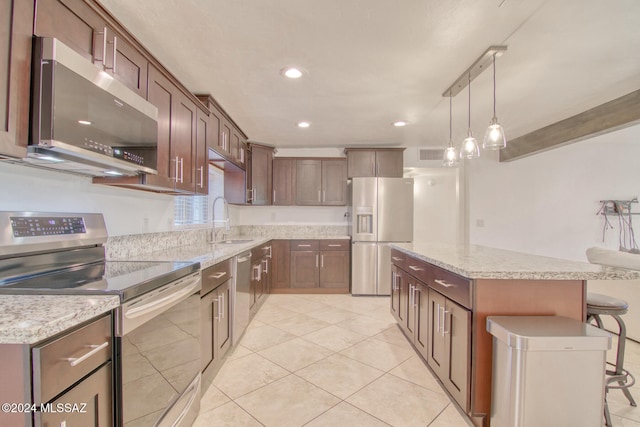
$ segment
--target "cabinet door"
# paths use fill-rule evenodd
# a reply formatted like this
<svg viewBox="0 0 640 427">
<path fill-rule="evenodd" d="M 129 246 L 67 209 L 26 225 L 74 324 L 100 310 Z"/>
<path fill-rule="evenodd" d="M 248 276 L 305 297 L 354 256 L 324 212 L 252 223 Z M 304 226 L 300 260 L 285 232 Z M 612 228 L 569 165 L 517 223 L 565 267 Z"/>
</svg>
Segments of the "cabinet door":
<svg viewBox="0 0 640 427">
<path fill-rule="evenodd" d="M 220 134 L 219 147 L 222 153 L 226 156 L 230 156 L 231 151 L 230 147 L 231 143 L 231 125 L 223 117 L 221 121 Z"/>
<path fill-rule="evenodd" d="M 208 142 L 210 148 L 217 152 L 218 154 L 222 154 L 224 151 L 222 148 L 222 115 L 212 104 L 208 104 L 208 108 L 210 111 L 210 132 L 211 138 Z"/>
<path fill-rule="evenodd" d="M 348 172 L 348 177 L 375 177 L 376 169 L 376 154 L 374 150 L 369 151 L 367 150 L 356 150 L 347 152 Z"/>
<path fill-rule="evenodd" d="M 54 410 L 58 404 L 72 404 L 86 403 L 86 407 L 77 409 L 84 409 L 84 412 L 77 411 L 63 412 L 36 412 L 36 424 L 44 427 L 63 426 L 70 426 L 103 427 L 113 425 L 112 372 L 112 363 L 108 362 L 51 403 Z"/>
<path fill-rule="evenodd" d="M 253 146 L 251 150 L 251 171 L 250 182 L 251 186 L 249 190 L 251 199 L 250 200 L 252 205 L 270 205 L 272 198 L 272 163 L 273 151 L 272 149 Z"/>
<path fill-rule="evenodd" d="M 214 309 L 217 304 L 215 290 L 201 297 L 201 314 L 201 370 L 204 371 L 214 359 L 214 324 Z"/>
<path fill-rule="evenodd" d="M 35 15 L 34 35 L 46 37 L 55 37 L 93 63 L 106 67 L 109 55 L 105 49 L 109 42 L 113 43 L 114 32 L 107 28 L 106 23 L 91 7 L 81 0 L 38 0 Z"/>
<path fill-rule="evenodd" d="M 410 340 L 413 341 L 415 335 L 416 313 L 416 295 L 417 281 L 414 277 L 410 275 L 405 275 L 408 287 L 408 304 L 406 320 L 405 324 L 403 325 Z"/>
<path fill-rule="evenodd" d="M 236 129 L 232 127 L 231 129 L 230 152 L 231 160 L 236 163 L 239 163 L 240 157 L 240 148 L 241 144 L 240 139 L 240 134 Z"/>
<path fill-rule="evenodd" d="M 383 150 L 379 151 L 376 151 L 375 168 L 376 176 L 381 177 L 403 177 L 403 151 L 399 150 Z"/>
<path fill-rule="evenodd" d="M 343 206 L 347 204 L 347 168 L 346 161 L 341 159 L 336 160 L 322 160 L 322 205 Z"/>
<path fill-rule="evenodd" d="M 290 248 L 288 240 L 275 240 L 271 242 L 273 255 L 271 267 L 272 268 L 271 287 L 273 289 L 286 289 L 290 287 Z"/>
<path fill-rule="evenodd" d="M 262 265 L 261 260 L 257 260 L 252 262 L 251 272 L 250 291 L 250 308 L 253 309 L 257 300 L 258 289 L 261 285 L 262 273 Z"/>
<path fill-rule="evenodd" d="M 221 360 L 231 346 L 231 326 L 232 324 L 230 315 L 232 306 L 231 303 L 231 289 L 230 287 L 231 281 L 227 280 L 215 290 L 216 294 L 218 307 L 217 320 L 216 326 L 217 332 L 215 341 L 217 353 L 216 359 Z"/>
<path fill-rule="evenodd" d="M 108 67 L 108 71 L 118 80 L 142 97 L 146 99 L 147 95 L 147 74 L 148 62 L 141 52 L 116 33 L 107 49 L 107 56 L 112 55 L 112 59 L 107 59 Z"/>
<path fill-rule="evenodd" d="M 448 340 L 446 347 L 446 359 L 448 363 L 447 375 L 445 378 L 441 378 L 447 389 L 465 411 L 468 411 L 469 401 L 470 349 L 470 334 L 471 312 L 451 300 L 446 299 L 445 335 Z"/>
<path fill-rule="evenodd" d="M 28 143 L 30 92 L 31 62 L 33 14 L 34 2 L 18 0 L 2 0 L 0 4 L 0 55 L 3 59 L 0 63 L 0 155 L 20 158 L 26 156 L 26 147 Z"/>
<path fill-rule="evenodd" d="M 400 284 L 402 276 L 399 274 L 399 270 L 397 266 L 393 265 L 391 267 L 391 283 L 390 306 L 391 313 L 397 321 L 395 322 L 401 323 L 400 314 L 400 294 L 401 284 Z"/>
<path fill-rule="evenodd" d="M 314 206 L 321 205 L 322 179 L 322 160 L 315 160 L 306 159 L 304 160 L 297 160 L 296 169 L 296 205 L 310 205 Z"/>
<path fill-rule="evenodd" d="M 320 275 L 319 284 L 321 288 L 339 289 L 348 290 L 349 288 L 350 267 L 349 262 L 349 251 L 322 251 L 320 254 Z"/>
<path fill-rule="evenodd" d="M 196 147 L 195 148 L 195 175 L 194 179 L 195 191 L 198 194 L 208 194 L 208 138 L 210 137 L 209 122 L 209 115 L 208 115 L 197 107 Z"/>
<path fill-rule="evenodd" d="M 171 144 L 171 157 L 174 168 L 173 176 L 176 181 L 176 188 L 180 190 L 194 192 L 195 186 L 193 167 L 195 156 L 197 117 L 197 106 L 181 92 L 176 95 L 177 102 L 172 125 L 173 129 L 173 138 Z"/>
<path fill-rule="evenodd" d="M 291 251 L 291 270 L 290 279 L 292 288 L 317 288 L 319 285 L 319 251 Z"/>
<path fill-rule="evenodd" d="M 415 312 L 414 319 L 415 324 L 414 329 L 413 341 L 416 348 L 426 360 L 428 357 L 428 326 L 429 312 L 428 287 L 420 282 L 416 282 L 414 301 L 414 308 Z"/>
<path fill-rule="evenodd" d="M 174 112 L 174 108 L 177 103 L 176 97 L 177 89 L 162 73 L 153 66 L 149 66 L 148 85 L 148 101 L 158 108 L 158 130 L 157 153 L 157 167 L 158 175 L 165 177 L 175 178 L 175 163 L 171 162 L 171 148 L 173 139 L 172 128 L 172 117 Z"/>
<path fill-rule="evenodd" d="M 273 205 L 279 205 L 286 206 L 295 205 L 295 184 L 296 162 L 294 159 L 285 159 L 273 158 Z"/>
<path fill-rule="evenodd" d="M 447 378 L 447 352 L 446 348 L 447 338 L 445 334 L 446 302 L 446 298 L 432 289 L 428 289 L 429 306 L 428 339 L 428 355 L 427 362 L 438 377 L 442 379 Z"/>
</svg>

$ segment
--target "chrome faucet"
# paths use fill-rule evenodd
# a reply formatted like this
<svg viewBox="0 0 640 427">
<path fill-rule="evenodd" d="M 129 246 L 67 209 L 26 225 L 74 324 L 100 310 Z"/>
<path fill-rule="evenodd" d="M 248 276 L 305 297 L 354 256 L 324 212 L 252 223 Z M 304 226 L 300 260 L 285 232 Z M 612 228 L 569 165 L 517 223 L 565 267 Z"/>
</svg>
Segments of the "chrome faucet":
<svg viewBox="0 0 640 427">
<path fill-rule="evenodd" d="M 230 232 L 230 222 L 228 208 L 228 203 L 223 196 L 218 196 L 213 200 L 212 205 L 212 226 L 211 243 L 215 243 L 218 241 L 216 237 L 215 222 L 216 224 L 215 215 L 215 208 L 217 200 L 222 200 L 224 207 L 224 219 L 222 220 L 225 224 L 225 231 L 223 232 L 222 239 L 223 241 L 227 239 L 228 235 Z"/>
</svg>

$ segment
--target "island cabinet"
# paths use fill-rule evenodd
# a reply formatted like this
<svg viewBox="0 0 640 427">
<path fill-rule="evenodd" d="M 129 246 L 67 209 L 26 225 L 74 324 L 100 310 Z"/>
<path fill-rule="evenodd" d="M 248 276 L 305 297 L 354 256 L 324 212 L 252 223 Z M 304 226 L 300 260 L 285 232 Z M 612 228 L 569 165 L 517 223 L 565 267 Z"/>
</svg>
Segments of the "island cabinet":
<svg viewBox="0 0 640 427">
<path fill-rule="evenodd" d="M 560 264 L 557 279 L 545 277 L 550 275 L 543 264 L 544 274 L 528 271 L 527 274 L 491 271 L 482 275 L 487 277 L 463 277 L 438 264 L 425 261 L 422 253 L 391 248 L 391 269 L 392 289 L 390 301 L 390 310 L 402 331 L 411 342 L 418 353 L 438 377 L 447 391 L 476 426 L 489 426 L 491 405 L 492 353 L 492 337 L 486 330 L 486 317 L 493 315 L 549 315 L 562 316 L 584 321 L 586 314 L 585 296 L 586 289 L 584 280 L 573 279 Z M 499 265 L 514 265 L 502 251 L 492 260 Z M 471 262 L 473 255 L 465 254 L 460 262 L 467 265 Z M 487 251 L 478 251 L 480 257 L 486 256 Z M 447 252 L 447 259 L 457 256 Z"/>
<path fill-rule="evenodd" d="M 403 177 L 403 162 L 404 148 L 383 148 L 379 149 L 363 148 L 346 148 L 345 153 L 347 154 L 348 172 L 348 177 Z"/>
<path fill-rule="evenodd" d="M 3 59 L 0 63 L 0 157 L 5 156 L 16 158 L 21 158 L 25 156 L 28 143 L 29 123 L 30 89 L 32 38 L 33 12 L 34 2 L 20 0 L 0 1 L 0 14 L 2 21 L 0 33 L 0 55 Z"/>
</svg>

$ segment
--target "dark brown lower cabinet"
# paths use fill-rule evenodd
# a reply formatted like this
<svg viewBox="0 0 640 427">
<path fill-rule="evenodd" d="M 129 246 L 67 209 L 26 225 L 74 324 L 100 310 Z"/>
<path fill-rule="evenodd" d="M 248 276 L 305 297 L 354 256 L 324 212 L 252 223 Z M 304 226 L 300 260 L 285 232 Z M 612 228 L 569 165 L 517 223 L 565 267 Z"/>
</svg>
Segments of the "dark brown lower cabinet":
<svg viewBox="0 0 640 427">
<path fill-rule="evenodd" d="M 273 257 L 271 267 L 271 291 L 276 292 L 281 289 L 290 289 L 290 247 L 289 240 L 273 240 L 272 245 Z"/>
<path fill-rule="evenodd" d="M 232 306 L 231 299 L 231 265 L 227 260 L 201 271 L 203 285 L 201 299 L 201 365 L 204 376 L 205 383 L 209 384 L 215 374 L 220 367 L 224 357 L 231 345 L 231 310 Z"/>
<path fill-rule="evenodd" d="M 470 348 L 471 312 L 433 289 L 428 289 L 428 296 L 429 303 L 428 342 L 429 346 L 427 362 L 441 380 L 449 392 L 466 412 L 469 408 Z"/>
<path fill-rule="evenodd" d="M 350 281 L 350 240 L 340 239 L 338 240 L 277 240 L 272 242 L 273 252 L 273 258 L 271 282 L 271 293 L 348 293 Z"/>
</svg>

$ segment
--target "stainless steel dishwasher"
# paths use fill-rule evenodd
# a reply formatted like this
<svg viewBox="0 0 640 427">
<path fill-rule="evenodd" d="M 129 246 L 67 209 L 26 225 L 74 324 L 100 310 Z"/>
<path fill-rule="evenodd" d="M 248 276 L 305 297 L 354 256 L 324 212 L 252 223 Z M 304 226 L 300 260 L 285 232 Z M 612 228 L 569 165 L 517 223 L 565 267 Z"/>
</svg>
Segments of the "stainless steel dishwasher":
<svg viewBox="0 0 640 427">
<path fill-rule="evenodd" d="M 250 302 L 251 298 L 250 289 L 251 257 L 251 250 L 236 256 L 236 262 L 235 289 L 233 293 L 234 297 L 233 312 L 233 319 L 232 340 L 234 346 L 239 341 L 249 323 L 250 317 Z"/>
</svg>

